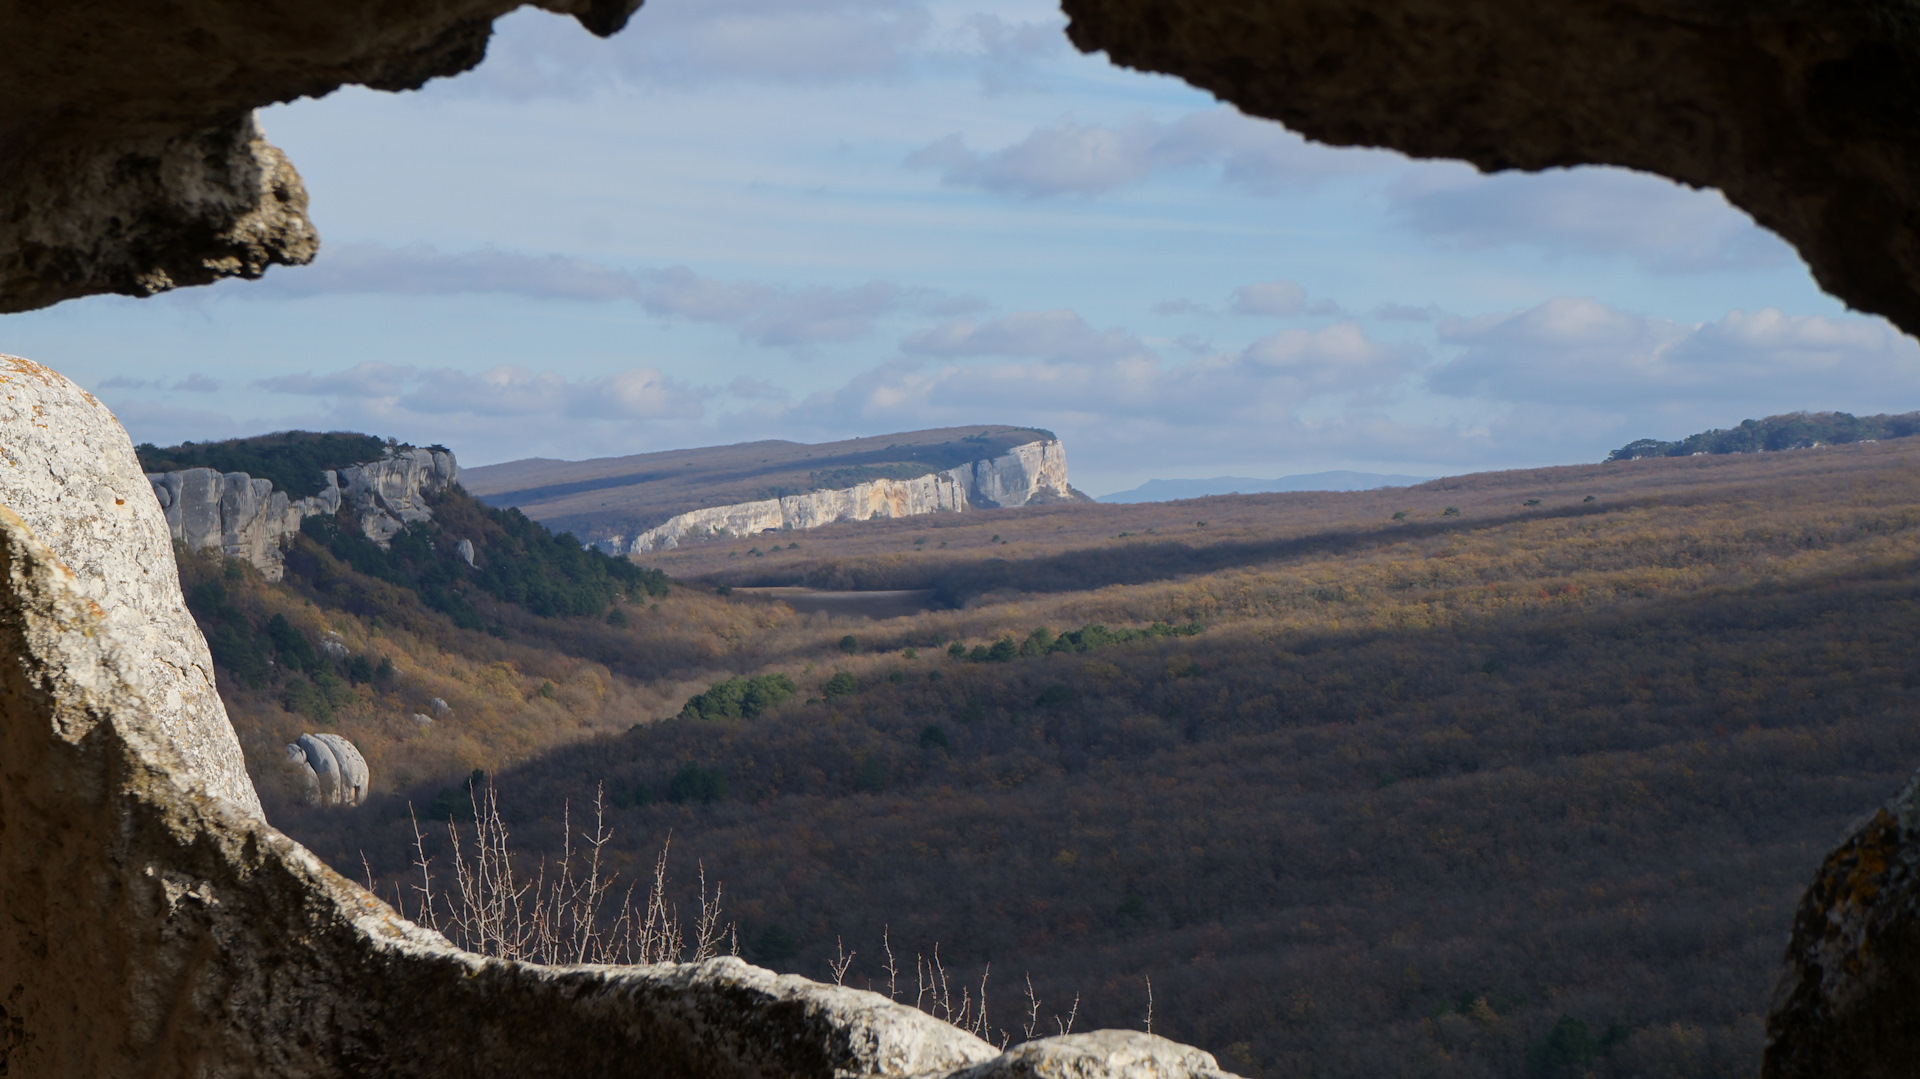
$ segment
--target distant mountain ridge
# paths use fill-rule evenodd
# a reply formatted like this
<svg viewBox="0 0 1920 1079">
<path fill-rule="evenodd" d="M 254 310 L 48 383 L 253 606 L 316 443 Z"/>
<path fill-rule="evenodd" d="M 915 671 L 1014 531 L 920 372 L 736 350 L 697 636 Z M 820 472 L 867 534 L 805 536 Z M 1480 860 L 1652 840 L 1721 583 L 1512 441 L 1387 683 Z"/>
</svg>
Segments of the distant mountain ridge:
<svg viewBox="0 0 1920 1079">
<path fill-rule="evenodd" d="M 1240 477 L 1216 477 L 1204 479 L 1152 479 L 1136 488 L 1096 497 L 1097 502 L 1115 504 L 1168 501 L 1228 494 L 1278 493 L 1304 491 L 1355 491 L 1421 484 L 1434 478 L 1337 470 L 1267 479 Z"/>
<path fill-rule="evenodd" d="M 1063 447 L 1052 432 L 1037 428 L 989 425 L 896 433 L 815 445 L 775 440 L 574 462 L 534 459 L 464 470 L 464 486 L 490 505 L 515 507 L 532 518 L 612 553 L 639 554 L 705 537 L 810 528 L 827 523 L 1086 498 L 1069 484 Z"/>
</svg>

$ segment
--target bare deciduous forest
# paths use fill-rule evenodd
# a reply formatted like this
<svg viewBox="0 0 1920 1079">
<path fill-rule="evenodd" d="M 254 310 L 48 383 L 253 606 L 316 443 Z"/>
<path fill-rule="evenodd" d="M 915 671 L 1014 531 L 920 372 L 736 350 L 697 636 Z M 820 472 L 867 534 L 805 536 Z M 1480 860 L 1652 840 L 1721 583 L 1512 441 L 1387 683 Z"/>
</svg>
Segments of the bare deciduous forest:
<svg viewBox="0 0 1920 1079">
<path fill-rule="evenodd" d="M 906 963 L 935 947 L 957 983 L 986 981 L 990 1030 L 1022 1034 L 1028 976 L 1045 1016 L 1077 1009 L 1076 1028 L 1143 1025 L 1152 979 L 1154 1032 L 1205 1047 L 1246 1076 L 1742 1076 L 1757 1070 L 1762 1021 L 1795 901 L 1827 847 L 1919 764 L 1920 448 L 1903 442 L 1478 475 L 1370 493 L 1261 495 L 1130 506 L 1069 505 L 842 526 L 666 551 L 667 596 L 629 596 L 600 617 L 544 618 L 475 593 L 482 629 L 461 628 L 402 588 L 361 576 L 308 539 L 286 583 L 269 585 L 246 567 L 182 558 L 208 633 L 283 624 L 340 655 L 302 675 L 322 701 L 292 691 L 287 658 L 251 687 L 221 669 L 223 689 L 274 821 L 343 871 L 391 896 L 411 872 L 414 811 L 428 826 L 428 853 L 445 859 L 444 820 L 470 828 L 469 775 L 486 772 L 523 861 L 558 856 L 567 806 L 577 826 L 601 789 L 613 837 L 599 855 L 627 881 L 646 881 L 669 833 L 678 902 L 693 910 L 696 860 L 721 882 L 747 958 L 821 979 L 844 947 L 848 984 L 887 989 L 883 936 Z M 362 746 L 379 793 L 353 812 L 301 807 L 277 751 L 295 732 L 325 727 Z M 883 621 L 795 611 L 741 585 L 927 589 L 949 606 Z"/>
</svg>

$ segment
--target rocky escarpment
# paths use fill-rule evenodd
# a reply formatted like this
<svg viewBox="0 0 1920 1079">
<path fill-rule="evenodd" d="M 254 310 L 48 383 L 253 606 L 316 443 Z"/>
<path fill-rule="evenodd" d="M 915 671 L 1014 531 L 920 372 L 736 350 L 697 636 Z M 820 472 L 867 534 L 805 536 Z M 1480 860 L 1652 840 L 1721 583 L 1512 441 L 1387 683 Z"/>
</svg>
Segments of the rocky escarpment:
<svg viewBox="0 0 1920 1079">
<path fill-rule="evenodd" d="M 426 496 L 447 490 L 458 478 L 458 465 L 451 451 L 405 447 L 380 460 L 324 472 L 320 493 L 294 501 L 267 481 L 241 472 L 221 473 L 209 468 L 146 474 L 172 536 L 194 551 L 219 549 L 224 556 L 245 559 L 273 581 L 283 576 L 282 546 L 307 517 L 349 510 L 369 538 L 384 546 L 406 524 L 432 518 Z"/>
<path fill-rule="evenodd" d="M 0 470 L 0 912 L 0 1074 L 218 1079 L 226 1077 L 568 1076 L 645 1074 L 663 1079 L 1036 1079 L 1219 1079 L 1212 1056 L 1142 1033 L 1108 1032 L 1040 1040 L 1002 1053 L 970 1034 L 873 993 L 819 984 L 723 958 L 697 964 L 544 967 L 461 952 L 328 868 L 264 821 L 210 680 L 180 682 L 178 666 L 204 672 L 206 651 L 180 598 L 166 527 L 144 489 L 129 440 L 102 406 L 63 378 L 23 361 L 5 361 L 6 468 Z"/>
<path fill-rule="evenodd" d="M 636 555 L 659 549 L 671 549 L 690 539 L 807 529 L 838 522 L 903 517 L 940 512 L 963 512 L 971 508 L 1018 507 L 1039 500 L 1079 498 L 1069 485 L 1064 450 L 1059 441 L 1048 439 L 1013 447 L 1004 455 L 906 480 L 880 479 L 841 489 L 818 491 L 697 510 L 676 515 L 662 524 L 629 537 L 616 531 L 588 538 L 610 553 Z"/>
</svg>

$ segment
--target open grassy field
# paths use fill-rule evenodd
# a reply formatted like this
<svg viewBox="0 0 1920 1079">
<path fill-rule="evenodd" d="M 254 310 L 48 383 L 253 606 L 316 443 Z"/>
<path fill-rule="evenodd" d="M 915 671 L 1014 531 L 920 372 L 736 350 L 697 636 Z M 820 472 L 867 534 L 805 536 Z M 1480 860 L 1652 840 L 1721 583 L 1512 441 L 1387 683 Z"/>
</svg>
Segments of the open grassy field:
<svg viewBox="0 0 1920 1079">
<path fill-rule="evenodd" d="M 393 895 L 412 859 L 409 810 L 461 820 L 466 772 L 485 769 L 528 859 L 559 851 L 562 819 L 604 793 L 614 837 L 605 854 L 632 879 L 671 833 L 678 880 L 690 882 L 695 858 L 723 882 L 749 959 L 823 978 L 838 946 L 856 951 L 847 980 L 886 989 L 883 938 L 907 967 L 935 947 L 954 978 L 986 986 L 994 1029 L 1023 1034 L 1028 974 L 1046 1017 L 1078 1005 L 1077 1026 L 1141 1025 L 1151 978 L 1156 1032 L 1211 1048 L 1229 1068 L 1254 1076 L 1747 1076 L 1757 1068 L 1761 1021 L 1794 901 L 1826 847 L 1920 763 L 1920 447 L 1897 442 L 1773 454 L 1661 459 L 1473 476 L 1383 492 L 1247 496 L 1128 506 L 1067 505 L 853 525 L 698 547 L 663 554 L 670 595 L 616 606 L 621 618 L 540 618 L 506 605 L 482 611 L 492 632 L 461 630 L 342 568 L 277 586 L 202 564 L 189 577 L 229 581 L 233 599 L 340 635 L 354 654 L 393 659 L 394 674 L 351 687 L 330 722 L 371 750 L 380 796 L 355 812 L 312 812 L 276 795 L 272 818 L 337 866 Z M 798 610 L 750 586 L 932 591 L 944 606 L 887 618 Z M 227 692 L 256 772 L 273 787 L 277 739 L 312 721 L 266 689 Z M 688 698 L 730 678 L 779 674 L 796 692 L 746 715 L 674 718 Z M 452 702 L 452 715 L 424 728 L 405 718 L 429 695 Z"/>
</svg>

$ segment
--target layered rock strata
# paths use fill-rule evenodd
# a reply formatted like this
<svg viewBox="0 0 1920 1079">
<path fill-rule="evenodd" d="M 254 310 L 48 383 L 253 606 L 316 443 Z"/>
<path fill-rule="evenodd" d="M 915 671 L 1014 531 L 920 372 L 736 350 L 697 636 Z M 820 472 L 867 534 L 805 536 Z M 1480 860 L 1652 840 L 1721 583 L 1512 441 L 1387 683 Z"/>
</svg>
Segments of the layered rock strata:
<svg viewBox="0 0 1920 1079">
<path fill-rule="evenodd" d="M 224 473 L 202 468 L 146 475 L 173 537 L 195 551 L 218 548 L 224 556 L 248 560 L 272 581 L 283 576 L 282 546 L 308 516 L 338 514 L 343 507 L 350 511 L 368 537 L 384 547 L 405 524 L 431 519 L 427 496 L 447 490 L 458 479 L 458 463 L 449 451 L 407 448 L 382 459 L 324 473 L 322 490 L 316 495 L 292 501 L 268 481 L 238 472 Z"/>
<path fill-rule="evenodd" d="M 1217 1079 L 1210 1055 L 1146 1035 L 1119 1031 L 1044 1040 L 1002 1054 L 973 1035 L 877 995 L 757 969 L 734 958 L 636 967 L 544 967 L 464 953 L 341 877 L 264 821 L 205 666 L 206 649 L 181 601 L 168 533 L 138 470 L 129 439 L 98 402 L 50 371 L 10 358 L 0 368 L 6 468 L 0 470 L 0 912 L 0 1074 L 42 1077 L 477 1077 L 644 1075 L 665 1079 L 1039 1079 Z"/>
<path fill-rule="evenodd" d="M 941 512 L 964 512 L 970 508 L 1017 507 L 1039 500 L 1077 498 L 1069 485 L 1064 449 L 1058 440 L 1042 440 L 1017 446 L 1004 455 L 907 480 L 881 479 L 843 488 L 702 509 L 679 514 L 660 525 L 630 537 L 619 533 L 591 537 L 600 548 L 614 554 L 636 555 L 660 549 L 672 549 L 691 539 L 749 536 L 765 532 L 810 529 L 837 522 L 902 517 Z"/>
</svg>

